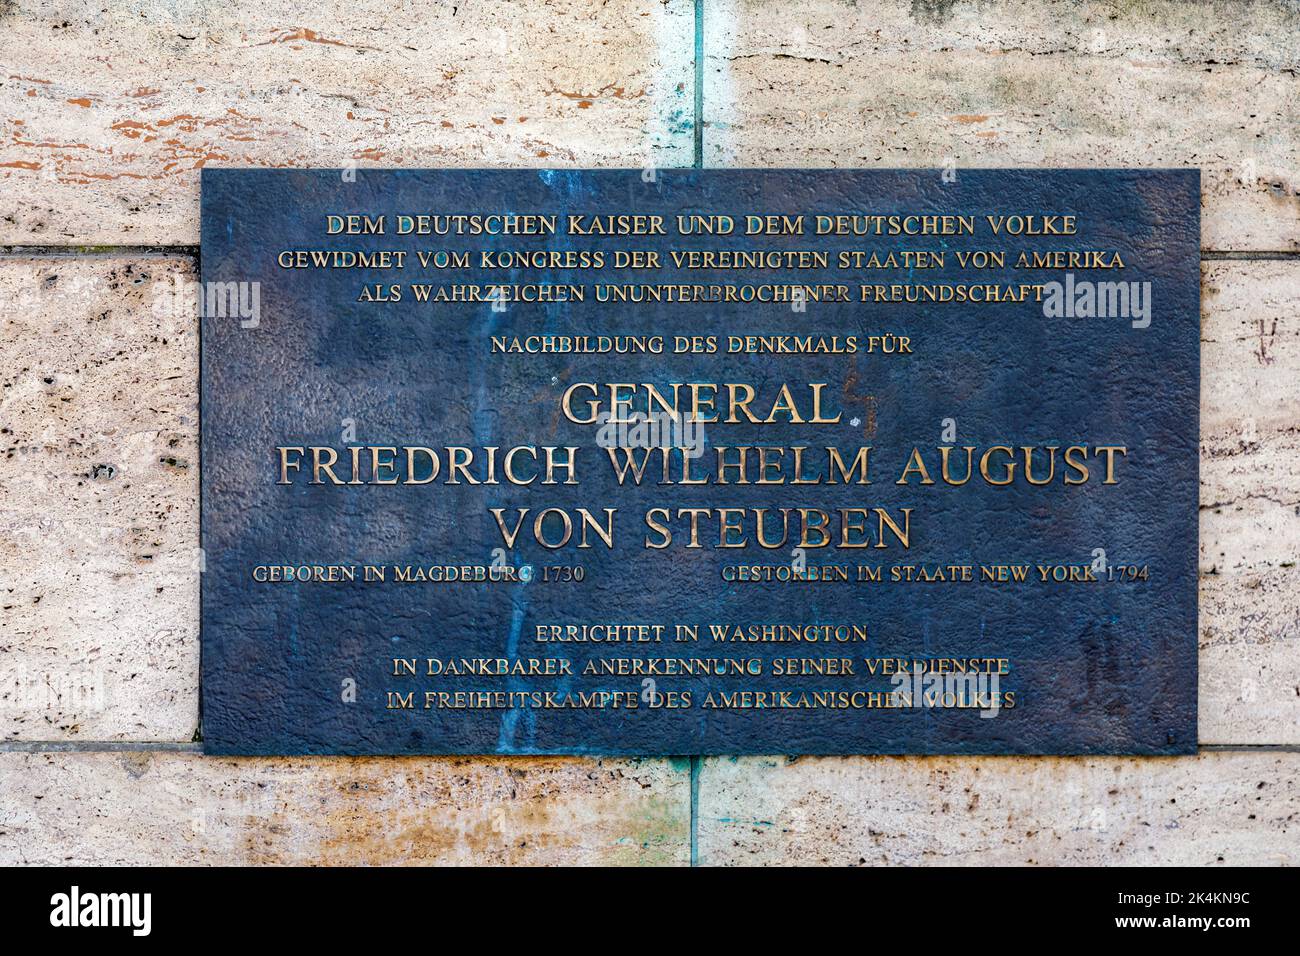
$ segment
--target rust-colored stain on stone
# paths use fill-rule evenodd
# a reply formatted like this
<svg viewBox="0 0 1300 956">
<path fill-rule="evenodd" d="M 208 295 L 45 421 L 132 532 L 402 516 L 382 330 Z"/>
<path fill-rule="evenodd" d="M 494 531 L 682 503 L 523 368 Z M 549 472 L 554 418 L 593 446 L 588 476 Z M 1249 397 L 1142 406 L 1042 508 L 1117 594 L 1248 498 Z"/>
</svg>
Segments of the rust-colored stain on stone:
<svg viewBox="0 0 1300 956">
<path fill-rule="evenodd" d="M 324 45 L 341 47 L 360 50 L 372 50 L 376 48 L 351 44 L 338 40 L 323 37 L 316 31 L 303 27 L 296 30 L 285 33 L 256 45 L 263 46 L 300 41 Z"/>
<path fill-rule="evenodd" d="M 305 862 L 328 865 L 568 862 L 643 863 L 685 863 L 688 846 L 687 791 L 681 771 L 671 771 L 660 761 L 587 761 L 563 759 L 478 758 L 439 760 L 338 758 L 318 770 L 319 762 L 299 759 L 256 761 L 246 779 L 262 778 L 249 800 L 238 794 L 231 804 L 230 828 L 237 837 L 240 862 L 258 864 Z"/>
<path fill-rule="evenodd" d="M 111 125 L 110 129 L 120 132 L 124 135 L 133 138 L 137 138 L 142 135 L 142 131 L 149 130 L 153 128 L 147 124 L 129 120 L 122 120 Z"/>
<path fill-rule="evenodd" d="M 591 101 L 608 96 L 620 100 L 633 100 L 641 98 L 647 94 L 645 89 L 630 91 L 625 87 L 614 84 L 607 84 L 593 93 L 564 91 L 554 87 L 548 92 L 570 99 L 588 101 L 589 106 Z"/>
<path fill-rule="evenodd" d="M 43 233 L 80 244 L 120 244 L 125 233 L 144 244 L 194 243 L 197 235 L 196 168 L 225 161 L 242 166 L 334 166 L 362 147 L 383 153 L 383 162 L 422 167 L 539 164 L 544 160 L 634 167 L 642 163 L 647 129 L 660 129 L 668 100 L 693 74 L 692 18 L 677 0 L 648 6 L 633 0 L 607 0 L 594 9 L 579 0 L 517 0 L 489 14 L 474 7 L 417 6 L 403 19 L 363 0 L 347 17 L 326 9 L 314 27 L 308 18 L 270 4 L 246 16 L 224 9 L 208 11 L 207 39 L 125 18 L 74 22 L 51 39 L 37 17 L 7 22 L 14 56 L 6 59 L 6 115 L 26 120 L 30 139 L 64 142 L 74 137 L 91 145 L 49 154 L 7 139 L 0 161 L 34 164 L 5 168 L 6 186 L 24 180 L 34 188 L 14 194 L 1 225 L 11 243 L 24 243 Z M 669 165 L 690 160 L 691 131 L 674 125 L 655 140 L 656 158 Z M 245 54 L 244 74 L 237 76 L 212 52 L 212 42 Z M 602 108 L 598 126 L 580 122 L 593 114 L 575 109 L 582 99 Z M 75 63 L 78 72 L 42 77 L 51 62 Z M 535 137 L 501 136 L 501 126 L 526 125 Z M 261 116 L 241 117 L 223 112 L 232 104 Z M 493 38 L 502 33 L 510 48 L 499 49 Z M 367 123 L 365 137 L 356 137 L 357 123 Z"/>
</svg>

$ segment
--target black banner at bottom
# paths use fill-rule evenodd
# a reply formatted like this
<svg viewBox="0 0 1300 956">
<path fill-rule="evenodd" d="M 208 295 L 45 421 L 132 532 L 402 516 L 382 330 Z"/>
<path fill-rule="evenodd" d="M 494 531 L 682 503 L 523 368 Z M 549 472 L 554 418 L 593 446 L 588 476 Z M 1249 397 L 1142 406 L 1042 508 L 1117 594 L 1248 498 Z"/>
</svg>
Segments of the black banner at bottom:
<svg viewBox="0 0 1300 956">
<path fill-rule="evenodd" d="M 480 923 L 498 908 L 526 921 L 563 919 L 581 926 L 583 934 L 628 932 L 642 920 L 670 925 L 701 906 L 710 921 L 730 909 L 726 922 L 739 928 L 749 922 L 736 912 L 758 906 L 771 917 L 784 911 L 783 921 L 827 928 L 846 914 L 874 931 L 896 923 L 901 933 L 914 934 L 919 926 L 1045 932 L 1072 943 L 1098 937 L 1183 939 L 1192 934 L 1227 943 L 1261 927 L 1281 931 L 1290 873 L 1280 869 L 913 869 L 830 875 L 814 886 L 801 874 L 797 890 L 781 889 L 785 874 L 738 875 L 696 872 L 683 883 L 641 871 L 606 877 L 601 889 L 569 875 L 508 872 L 460 874 L 456 883 L 464 899 L 449 894 L 447 884 L 401 870 L 313 869 L 13 868 L 6 870 L 6 921 L 11 931 L 131 941 L 149 939 L 217 944 L 257 938 L 262 943 L 279 942 L 406 946 L 426 933 Z"/>
</svg>

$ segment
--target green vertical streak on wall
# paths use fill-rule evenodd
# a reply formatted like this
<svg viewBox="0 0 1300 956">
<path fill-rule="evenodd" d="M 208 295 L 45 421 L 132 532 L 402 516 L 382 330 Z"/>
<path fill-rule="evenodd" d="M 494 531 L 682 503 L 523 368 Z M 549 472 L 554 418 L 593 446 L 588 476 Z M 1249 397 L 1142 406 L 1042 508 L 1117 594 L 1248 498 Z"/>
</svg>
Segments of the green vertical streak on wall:
<svg viewBox="0 0 1300 956">
<path fill-rule="evenodd" d="M 694 149 L 693 166 L 697 169 L 703 169 L 703 144 L 704 122 L 703 99 L 704 67 L 704 0 L 694 0 Z M 698 867 L 698 805 L 701 758 L 697 755 L 690 758 L 689 780 L 690 822 L 690 866 Z"/>
<path fill-rule="evenodd" d="M 697 755 L 690 758 L 690 863 L 692 867 L 698 866 L 698 820 L 699 782 L 702 758 Z"/>
<path fill-rule="evenodd" d="M 693 166 L 698 169 L 703 168 L 703 144 L 704 122 L 703 98 L 704 56 L 704 0 L 694 0 L 694 155 Z"/>
</svg>

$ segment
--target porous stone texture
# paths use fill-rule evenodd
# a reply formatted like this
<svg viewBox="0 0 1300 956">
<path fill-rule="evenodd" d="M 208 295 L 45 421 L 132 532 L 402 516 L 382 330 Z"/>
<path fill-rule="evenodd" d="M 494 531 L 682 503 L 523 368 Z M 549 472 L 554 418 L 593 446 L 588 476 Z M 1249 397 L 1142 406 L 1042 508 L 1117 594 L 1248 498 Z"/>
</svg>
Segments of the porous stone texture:
<svg viewBox="0 0 1300 956">
<path fill-rule="evenodd" d="M 175 753 L 2 753 L 0 763 L 0 865 L 279 864 L 374 865 L 409 864 L 557 865 L 562 864 L 683 864 L 689 862 L 689 778 L 684 761 L 363 758 L 223 759 Z"/>
<path fill-rule="evenodd" d="M 705 165 L 714 166 L 956 167 L 1142 167 L 1193 166 L 1203 168 L 1203 248 L 1219 250 L 1294 250 L 1300 248 L 1300 36 L 1294 0 L 1195 2 L 1078 2 L 1074 0 L 881 0 L 860 3 L 826 0 L 781 4 L 752 0 L 710 0 L 705 6 Z"/>
<path fill-rule="evenodd" d="M 1200 741 L 1204 744 L 1300 744 L 1300 322 L 1300 259 L 1214 262 L 1203 267 L 1202 308 L 1200 620 Z"/>
<path fill-rule="evenodd" d="M 0 244 L 197 243 L 199 169 L 206 165 L 286 167 L 680 166 L 692 163 L 694 119 L 693 7 L 690 1 L 650 2 L 639 0 L 468 0 L 400 5 L 374 0 L 317 5 L 285 0 L 232 4 L 146 0 L 109 4 L 18 0 L 0 4 L 3 64 L 0 83 Z"/>
<path fill-rule="evenodd" d="M 1294 785 L 1296 754 L 1211 753 L 1192 758 L 760 758 L 708 758 L 700 771 L 698 852 L 701 865 L 835 864 L 1038 865 L 1279 865 L 1300 863 L 1300 845 L 1294 837 L 1300 797 Z"/>
<path fill-rule="evenodd" d="M 0 575 L 0 739 L 190 741 L 198 727 L 197 684 L 198 650 L 198 334 L 195 301 L 185 293 L 195 278 L 188 258 L 0 258 Z"/>
</svg>

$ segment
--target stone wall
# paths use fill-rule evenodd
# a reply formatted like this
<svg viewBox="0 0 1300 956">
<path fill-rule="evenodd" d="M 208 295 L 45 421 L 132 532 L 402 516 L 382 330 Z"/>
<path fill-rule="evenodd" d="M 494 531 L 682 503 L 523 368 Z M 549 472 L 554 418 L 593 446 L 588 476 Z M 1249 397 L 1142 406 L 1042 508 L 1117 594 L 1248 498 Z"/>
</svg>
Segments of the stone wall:
<svg viewBox="0 0 1300 956">
<path fill-rule="evenodd" d="M 1300 863 L 1300 566 L 1300 3 L 1025 0 L 770 0 L 557 0 L 229 4 L 0 0 L 0 672 L 0 863 L 552 863 Z M 1203 255 L 1199 757 L 1174 759 L 1085 758 L 207 759 L 198 753 L 197 318 L 160 304 L 160 291 L 195 273 L 199 169 L 205 166 L 341 166 L 943 166 L 1200 166 L 1203 170 Z"/>
</svg>

